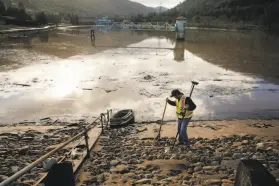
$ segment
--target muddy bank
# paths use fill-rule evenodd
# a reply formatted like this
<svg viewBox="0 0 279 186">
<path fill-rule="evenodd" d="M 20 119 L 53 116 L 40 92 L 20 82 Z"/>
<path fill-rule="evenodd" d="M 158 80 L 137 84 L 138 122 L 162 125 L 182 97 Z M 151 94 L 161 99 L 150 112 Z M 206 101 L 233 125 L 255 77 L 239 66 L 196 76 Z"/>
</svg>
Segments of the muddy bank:
<svg viewBox="0 0 279 186">
<path fill-rule="evenodd" d="M 173 151 L 166 151 L 166 147 L 172 144 L 174 138 L 163 137 L 156 145 L 151 137 L 141 137 L 145 133 L 149 133 L 148 125 L 144 126 L 131 125 L 125 128 L 106 131 L 100 139 L 95 149 L 91 154 L 91 158 L 84 165 L 79 176 L 79 186 L 92 185 L 141 185 L 145 184 L 160 185 L 206 185 L 233 186 L 237 164 L 242 159 L 257 159 L 279 180 L 279 146 L 278 135 L 269 134 L 266 121 L 258 121 L 253 125 L 249 126 L 241 135 L 229 135 L 225 137 L 220 133 L 210 138 L 204 138 L 203 133 L 207 134 L 208 132 L 215 133 L 217 130 L 204 128 L 205 129 L 197 128 L 201 133 L 196 134 L 200 137 L 192 138 L 190 147 L 180 146 L 176 145 Z M 258 135 L 250 134 L 250 130 L 254 130 L 254 128 L 260 133 L 266 130 L 266 135 Z M 220 127 L 217 131 L 222 130 L 226 121 L 214 123 Z M 278 134 L 278 129 L 279 121 L 274 121 L 273 124 Z M 204 122 L 203 126 L 216 126 L 211 123 Z M 189 136 L 195 136 L 191 130 Z M 273 139 L 265 138 L 273 135 Z M 171 130 L 177 131 L 176 127 Z M 146 127 L 148 130 L 141 130 Z M 246 125 L 250 124 L 249 120 Z"/>
</svg>

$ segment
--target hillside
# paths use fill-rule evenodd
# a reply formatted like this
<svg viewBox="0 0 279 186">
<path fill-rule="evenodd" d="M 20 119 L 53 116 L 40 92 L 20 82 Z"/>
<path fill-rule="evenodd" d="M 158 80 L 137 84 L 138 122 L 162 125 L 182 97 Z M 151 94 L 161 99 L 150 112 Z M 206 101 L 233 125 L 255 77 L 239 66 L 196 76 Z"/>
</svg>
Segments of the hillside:
<svg viewBox="0 0 279 186">
<path fill-rule="evenodd" d="M 269 28 L 279 28 L 279 0 L 186 0 L 173 9 L 151 18 L 153 20 L 160 21 L 169 20 L 173 21 L 178 16 L 184 16 L 188 18 L 188 22 L 192 25 L 211 26 L 215 27 L 219 25 L 221 27 L 227 24 L 228 27 L 234 27 L 238 25 L 256 25 Z"/>
<path fill-rule="evenodd" d="M 186 17 L 203 16 L 208 16 L 212 17 L 217 18 L 224 16 L 228 17 L 230 19 L 240 19 L 244 21 L 253 21 L 256 19 L 260 19 L 260 16 L 265 14 L 269 9 L 273 9 L 276 4 L 278 6 L 278 0 L 188 0 L 177 6 L 179 13 L 184 13 Z"/>
<path fill-rule="evenodd" d="M 212 20 L 217 20 L 222 23 L 243 23 L 255 25 L 262 26 L 270 28 L 278 26 L 279 20 L 278 16 L 279 14 L 279 2 L 276 0 L 188 0 L 185 1 L 177 7 L 179 12 L 185 15 L 186 17 L 191 18 L 192 22 L 196 23 L 200 23 L 209 22 Z"/>
<path fill-rule="evenodd" d="M 157 6 L 159 7 L 155 7 L 154 9 L 156 13 L 158 13 L 165 12 L 169 10 L 168 8 L 161 6 Z"/>
<path fill-rule="evenodd" d="M 102 16 L 106 15 L 111 16 L 119 15 L 122 16 L 135 15 L 140 13 L 142 14 L 146 14 L 150 12 L 154 12 L 154 9 L 150 7 L 147 7 L 139 3 L 128 1 L 130 0 L 4 0 L 5 4 L 17 4 L 20 2 L 22 2 L 27 10 L 36 12 L 40 11 L 44 11 L 48 13 L 72 13 L 77 14 L 83 16 Z"/>
</svg>

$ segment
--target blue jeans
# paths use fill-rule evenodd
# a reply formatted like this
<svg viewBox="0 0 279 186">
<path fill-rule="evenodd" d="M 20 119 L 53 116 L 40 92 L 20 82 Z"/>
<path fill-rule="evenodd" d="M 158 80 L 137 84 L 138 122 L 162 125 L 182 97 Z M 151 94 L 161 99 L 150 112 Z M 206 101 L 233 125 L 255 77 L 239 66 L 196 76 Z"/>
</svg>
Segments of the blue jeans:
<svg viewBox="0 0 279 186">
<path fill-rule="evenodd" d="M 187 143 L 188 141 L 187 128 L 189 123 L 191 119 L 192 118 L 186 118 L 182 119 L 178 119 L 178 126 L 179 138 L 179 142 L 183 143 Z"/>
</svg>

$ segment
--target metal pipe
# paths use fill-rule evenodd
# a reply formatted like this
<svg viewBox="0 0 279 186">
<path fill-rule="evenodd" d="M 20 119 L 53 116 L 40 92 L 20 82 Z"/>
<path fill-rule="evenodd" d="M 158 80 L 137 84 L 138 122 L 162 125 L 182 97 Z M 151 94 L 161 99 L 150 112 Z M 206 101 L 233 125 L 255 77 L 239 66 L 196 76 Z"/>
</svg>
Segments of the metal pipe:
<svg viewBox="0 0 279 186">
<path fill-rule="evenodd" d="M 86 127 L 85 131 L 83 131 L 72 138 L 68 140 L 60 146 L 54 149 L 48 153 L 42 156 L 38 159 L 30 164 L 13 175 L 7 179 L 0 183 L 0 186 L 7 186 L 22 176 L 27 172 L 29 171 L 37 165 L 54 154 L 58 151 L 62 149 L 70 143 L 84 135 L 85 132 L 87 133 L 87 132 L 92 128 L 88 126 L 90 126 L 98 120 L 99 118 L 96 119 L 90 124 Z M 88 127 L 90 128 L 87 128 Z"/>
<path fill-rule="evenodd" d="M 87 125 L 86 128 L 87 128 L 95 123 L 97 123 L 95 122 L 101 118 L 101 116 L 99 116 L 99 117 L 95 119 L 92 123 Z"/>
<path fill-rule="evenodd" d="M 27 172 L 29 171 L 37 165 L 42 162 L 46 159 L 48 158 L 58 151 L 66 146 L 73 141 L 80 137 L 84 135 L 84 132 L 78 134 L 71 139 L 70 139 L 67 141 L 62 145 L 61 146 L 54 149 L 48 153 L 41 157 L 24 168 L 7 179 L 0 183 L 0 186 L 6 186 L 10 184 L 14 181 L 21 177 L 23 175 Z"/>
</svg>

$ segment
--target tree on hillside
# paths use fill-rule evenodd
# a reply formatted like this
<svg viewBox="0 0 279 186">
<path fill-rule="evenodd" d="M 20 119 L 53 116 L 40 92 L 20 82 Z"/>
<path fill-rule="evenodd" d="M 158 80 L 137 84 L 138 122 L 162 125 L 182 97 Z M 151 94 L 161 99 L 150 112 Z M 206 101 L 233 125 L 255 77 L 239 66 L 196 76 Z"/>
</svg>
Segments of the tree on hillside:
<svg viewBox="0 0 279 186">
<path fill-rule="evenodd" d="M 2 0 L 0 0 L 0 16 L 4 15 L 6 11 L 6 8 Z"/>
<path fill-rule="evenodd" d="M 17 19 L 24 20 L 32 20 L 31 16 L 26 13 L 26 10 L 24 4 L 21 2 L 19 2 L 18 7 L 19 10 L 18 15 L 19 13 L 18 17 L 21 17 Z"/>
<path fill-rule="evenodd" d="M 31 16 L 27 14 L 24 6 L 22 2 L 19 2 L 18 7 L 18 8 L 9 7 L 6 11 L 5 15 L 8 16 L 13 17 L 19 20 L 24 21 L 28 20 L 32 20 Z"/>
<path fill-rule="evenodd" d="M 24 4 L 21 2 L 19 2 L 18 7 L 20 10 L 25 10 Z"/>
<path fill-rule="evenodd" d="M 76 14 L 75 19 L 75 21 L 78 26 L 79 24 L 79 18 Z"/>
<path fill-rule="evenodd" d="M 48 23 L 47 20 L 46 16 L 44 12 L 41 12 L 36 15 L 36 20 L 38 24 L 42 25 L 46 25 Z"/>
<path fill-rule="evenodd" d="M 78 25 L 79 23 L 79 19 L 77 15 L 72 15 L 74 14 L 70 15 L 72 14 L 68 14 L 68 16 L 70 20 L 72 25 Z"/>
<path fill-rule="evenodd" d="M 194 23 L 200 23 L 201 19 L 200 20 L 200 16 L 194 16 L 192 19 Z"/>
<path fill-rule="evenodd" d="M 230 23 L 247 25 L 251 24 L 255 25 L 257 24 L 263 27 L 271 29 L 275 28 L 279 28 L 279 0 L 185 0 L 184 2 L 180 3 L 177 7 L 173 8 L 168 11 L 157 14 L 150 13 L 144 18 L 149 21 L 170 21 L 174 22 L 178 16 L 183 16 L 187 18 L 190 22 L 204 26 L 215 26 L 213 24 L 217 25 L 219 24 L 230 25 Z"/>
<path fill-rule="evenodd" d="M 114 21 L 119 22 L 123 21 L 123 17 L 122 19 L 119 15 L 115 15 L 113 18 Z"/>
<path fill-rule="evenodd" d="M 131 16 L 131 18 L 130 18 L 132 22 L 141 22 L 145 21 L 145 17 L 141 14 L 139 14 L 135 16 Z"/>
<path fill-rule="evenodd" d="M 63 16 L 59 14 L 47 14 L 46 16 L 48 24 L 49 23 L 57 24 L 61 22 Z"/>
<path fill-rule="evenodd" d="M 26 20 L 32 20 L 31 16 L 27 14 L 25 10 L 16 8 L 9 7 L 6 11 L 4 15 L 7 16 L 13 17 L 19 20 L 25 21 Z"/>
</svg>

